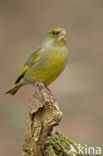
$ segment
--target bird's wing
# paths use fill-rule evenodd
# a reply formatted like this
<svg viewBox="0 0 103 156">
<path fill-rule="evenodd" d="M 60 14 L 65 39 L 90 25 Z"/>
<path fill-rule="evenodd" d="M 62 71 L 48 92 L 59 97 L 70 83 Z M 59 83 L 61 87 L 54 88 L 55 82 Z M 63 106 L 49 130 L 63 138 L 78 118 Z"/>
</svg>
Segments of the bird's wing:
<svg viewBox="0 0 103 156">
<path fill-rule="evenodd" d="M 20 83 L 20 81 L 24 76 L 25 73 L 29 68 L 40 60 L 40 57 L 38 53 L 43 47 L 41 45 L 28 59 L 24 66 L 23 70 L 22 70 L 17 79 L 15 82 L 16 85 L 19 81 Z"/>
</svg>

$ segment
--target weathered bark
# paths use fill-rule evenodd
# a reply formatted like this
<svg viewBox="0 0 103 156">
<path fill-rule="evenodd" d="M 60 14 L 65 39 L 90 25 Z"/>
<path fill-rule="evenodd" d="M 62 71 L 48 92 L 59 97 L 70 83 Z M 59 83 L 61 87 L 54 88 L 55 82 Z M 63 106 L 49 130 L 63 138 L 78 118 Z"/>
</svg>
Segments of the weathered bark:
<svg viewBox="0 0 103 156">
<path fill-rule="evenodd" d="M 53 97 L 48 90 L 43 86 L 40 87 L 36 87 L 29 103 L 29 119 L 27 122 L 27 126 L 24 141 L 23 145 L 23 149 L 22 156 L 74 156 L 78 155 L 74 152 L 71 152 L 70 148 L 70 144 L 73 145 L 74 148 L 77 149 L 77 144 L 73 143 L 75 142 L 70 141 L 65 137 L 57 132 L 53 134 L 52 132 L 54 126 L 58 125 L 62 117 L 62 113 L 59 108 L 58 105 L 57 101 L 56 103 Z"/>
</svg>

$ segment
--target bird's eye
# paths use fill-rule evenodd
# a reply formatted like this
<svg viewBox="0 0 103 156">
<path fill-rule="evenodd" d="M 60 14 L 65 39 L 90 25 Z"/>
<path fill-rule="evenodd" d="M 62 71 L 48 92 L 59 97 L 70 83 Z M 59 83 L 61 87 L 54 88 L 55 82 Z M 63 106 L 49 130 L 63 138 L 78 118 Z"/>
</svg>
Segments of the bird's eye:
<svg viewBox="0 0 103 156">
<path fill-rule="evenodd" d="M 60 33 L 58 32 L 53 31 L 52 34 L 56 36 Z"/>
</svg>

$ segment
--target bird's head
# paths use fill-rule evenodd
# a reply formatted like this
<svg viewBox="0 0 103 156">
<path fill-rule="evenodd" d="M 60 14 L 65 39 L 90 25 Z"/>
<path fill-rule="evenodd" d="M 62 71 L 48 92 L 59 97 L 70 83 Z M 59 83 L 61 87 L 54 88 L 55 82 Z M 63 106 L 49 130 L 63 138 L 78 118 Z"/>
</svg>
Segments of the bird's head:
<svg viewBox="0 0 103 156">
<path fill-rule="evenodd" d="M 48 32 L 46 35 L 45 40 L 44 38 L 44 43 L 50 45 L 50 44 L 59 45 L 66 45 L 67 35 L 67 33 L 65 29 L 61 28 L 55 28 L 49 31 Z"/>
</svg>

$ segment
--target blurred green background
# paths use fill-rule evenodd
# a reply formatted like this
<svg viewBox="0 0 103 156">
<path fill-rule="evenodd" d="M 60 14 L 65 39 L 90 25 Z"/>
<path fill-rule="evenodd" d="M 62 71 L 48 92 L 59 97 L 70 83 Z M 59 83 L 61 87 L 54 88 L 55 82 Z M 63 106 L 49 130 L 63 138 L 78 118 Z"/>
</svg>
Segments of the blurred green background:
<svg viewBox="0 0 103 156">
<path fill-rule="evenodd" d="M 26 123 L 28 116 L 28 102 L 33 92 L 33 87 L 31 86 L 23 87 L 14 97 L 7 95 L 6 97 L 4 94 L 12 85 L 23 66 L 28 57 L 41 42 L 46 32 L 54 27 L 62 27 L 66 28 L 68 32 L 69 60 L 67 67 L 63 73 L 50 87 L 54 93 L 62 111 L 63 111 L 63 118 L 61 124 L 54 130 L 58 130 L 62 133 L 78 143 L 85 144 L 93 146 L 99 146 L 103 145 L 103 98 L 103 0 L 57 0 L 53 1 L 47 0 L 23 0 L 19 1 L 11 0 L 0 0 L 0 70 L 0 89 L 1 87 L 0 102 L 0 156 L 4 156 L 8 155 L 12 156 L 16 156 L 20 155 L 22 148 L 22 143 L 24 135 Z"/>
</svg>

